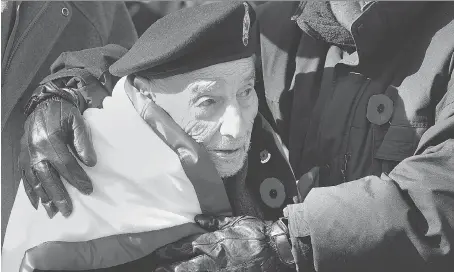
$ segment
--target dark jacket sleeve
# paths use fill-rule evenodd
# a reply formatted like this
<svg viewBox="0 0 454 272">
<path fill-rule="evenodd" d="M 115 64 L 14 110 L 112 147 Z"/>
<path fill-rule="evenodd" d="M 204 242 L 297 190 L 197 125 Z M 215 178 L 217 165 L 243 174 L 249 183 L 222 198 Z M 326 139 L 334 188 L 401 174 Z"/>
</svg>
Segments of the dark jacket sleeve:
<svg viewBox="0 0 454 272">
<path fill-rule="evenodd" d="M 137 39 L 137 34 L 131 18 L 124 2 L 110 2 L 88 3 L 79 2 L 74 4 L 76 8 L 80 9 L 95 27 L 100 35 L 101 42 L 105 46 L 86 49 L 81 51 L 67 52 L 62 53 L 53 63 L 50 70 L 51 74 L 40 83 L 45 83 L 52 80 L 63 79 L 65 83 L 70 83 L 83 95 L 88 102 L 89 107 L 100 107 L 105 96 L 110 95 L 118 78 L 111 75 L 108 71 L 109 66 L 123 56 L 133 45 Z M 96 17 L 104 16 L 100 19 Z"/>
<path fill-rule="evenodd" d="M 287 206 L 285 213 L 289 219 L 289 228 L 295 260 L 301 268 L 304 264 L 304 247 L 309 241 L 312 245 L 314 266 L 317 271 L 452 271 L 454 264 L 454 89 L 454 81 L 451 70 L 451 79 L 447 87 L 447 92 L 437 105 L 435 115 L 435 124 L 425 132 L 414 155 L 401 162 L 388 176 L 384 174 L 380 177 L 370 176 L 336 186 L 311 189 L 303 203 Z"/>
<path fill-rule="evenodd" d="M 63 52 L 51 66 L 51 74 L 42 80 L 41 84 L 51 81 L 60 80 L 64 80 L 66 84 L 73 84 L 76 89 L 85 97 L 89 107 L 100 107 L 104 98 L 112 93 L 113 87 L 119 78 L 111 75 L 108 70 L 110 66 L 127 52 L 126 48 L 118 45 L 110 44 L 109 45 L 72 52 Z"/>
<path fill-rule="evenodd" d="M 116 44 L 121 46 L 127 49 L 131 48 L 138 38 L 136 30 L 129 12 L 124 2 L 119 0 L 116 4 L 117 4 L 111 28 L 108 39 L 106 44 Z"/>
</svg>

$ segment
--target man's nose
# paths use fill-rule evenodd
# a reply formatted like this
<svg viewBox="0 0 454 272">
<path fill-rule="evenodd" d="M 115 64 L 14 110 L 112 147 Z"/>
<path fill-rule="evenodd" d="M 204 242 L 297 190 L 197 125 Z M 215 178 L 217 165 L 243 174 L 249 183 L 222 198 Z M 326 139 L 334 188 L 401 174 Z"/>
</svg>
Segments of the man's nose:
<svg viewBox="0 0 454 272">
<path fill-rule="evenodd" d="M 223 118 L 222 123 L 220 127 L 220 132 L 222 136 L 226 136 L 234 138 L 241 138 L 246 132 L 246 126 L 242 114 L 242 112 L 238 104 L 234 104 L 227 106 Z"/>
</svg>

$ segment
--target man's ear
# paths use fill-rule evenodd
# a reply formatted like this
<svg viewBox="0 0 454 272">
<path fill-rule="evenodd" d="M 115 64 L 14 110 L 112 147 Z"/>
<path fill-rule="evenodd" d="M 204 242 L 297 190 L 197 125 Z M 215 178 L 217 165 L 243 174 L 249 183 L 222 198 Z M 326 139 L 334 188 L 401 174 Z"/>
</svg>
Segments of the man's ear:
<svg viewBox="0 0 454 272">
<path fill-rule="evenodd" d="M 156 95 L 152 90 L 152 84 L 150 80 L 146 78 L 139 76 L 135 76 L 133 82 L 134 87 L 139 90 L 142 94 L 146 96 L 152 100 L 155 101 Z"/>
</svg>

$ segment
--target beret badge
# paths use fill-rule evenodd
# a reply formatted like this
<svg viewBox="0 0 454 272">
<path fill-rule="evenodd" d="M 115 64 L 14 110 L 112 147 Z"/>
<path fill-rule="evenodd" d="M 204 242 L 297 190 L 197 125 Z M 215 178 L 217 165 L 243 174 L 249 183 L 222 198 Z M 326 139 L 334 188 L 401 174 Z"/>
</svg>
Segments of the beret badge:
<svg viewBox="0 0 454 272">
<path fill-rule="evenodd" d="M 249 11 L 249 7 L 247 3 L 243 3 L 243 4 L 245 8 L 245 14 L 243 20 L 243 32 L 242 39 L 244 46 L 247 46 L 248 44 L 249 38 L 250 20 Z"/>
</svg>

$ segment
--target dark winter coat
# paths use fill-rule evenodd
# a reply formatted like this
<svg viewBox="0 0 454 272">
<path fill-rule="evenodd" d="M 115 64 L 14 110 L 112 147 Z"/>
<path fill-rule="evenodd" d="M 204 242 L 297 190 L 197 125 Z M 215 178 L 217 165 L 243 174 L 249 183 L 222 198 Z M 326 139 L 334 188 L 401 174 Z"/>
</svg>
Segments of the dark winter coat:
<svg viewBox="0 0 454 272">
<path fill-rule="evenodd" d="M 291 163 L 297 178 L 311 170 L 311 175 L 303 175 L 298 184 L 303 203 L 288 206 L 286 210 L 295 258 L 301 270 L 304 262 L 302 244 L 312 243 L 315 270 L 320 271 L 442 271 L 454 268 L 454 135 L 454 4 L 450 2 L 423 3 L 375 2 L 353 24 L 351 28 L 354 46 L 336 43 L 339 37 L 331 35 L 319 35 L 318 29 L 333 27 L 322 22 L 303 22 L 309 19 L 298 2 L 274 2 L 263 5 L 258 13 L 261 35 L 261 51 L 264 89 L 261 95 L 266 101 L 262 107 L 289 149 Z"/>
</svg>

